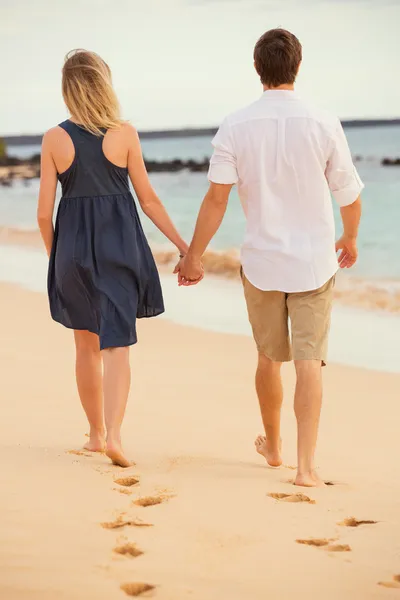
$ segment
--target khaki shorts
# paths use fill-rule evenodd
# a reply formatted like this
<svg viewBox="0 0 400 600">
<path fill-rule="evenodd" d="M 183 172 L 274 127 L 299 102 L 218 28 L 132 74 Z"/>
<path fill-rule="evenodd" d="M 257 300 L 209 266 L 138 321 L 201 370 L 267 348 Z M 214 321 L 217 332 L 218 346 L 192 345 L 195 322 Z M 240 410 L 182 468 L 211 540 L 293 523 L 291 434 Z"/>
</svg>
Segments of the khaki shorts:
<svg viewBox="0 0 400 600">
<path fill-rule="evenodd" d="M 241 271 L 250 324 L 251 324 L 258 351 L 274 361 L 283 362 L 294 360 L 320 360 L 324 366 L 327 356 L 327 345 L 330 326 L 333 292 L 335 277 L 331 278 L 325 285 L 316 290 L 298 293 L 287 293 L 276 291 L 263 291 L 252 285 Z M 289 335 L 289 318 L 291 325 L 291 341 Z"/>
</svg>

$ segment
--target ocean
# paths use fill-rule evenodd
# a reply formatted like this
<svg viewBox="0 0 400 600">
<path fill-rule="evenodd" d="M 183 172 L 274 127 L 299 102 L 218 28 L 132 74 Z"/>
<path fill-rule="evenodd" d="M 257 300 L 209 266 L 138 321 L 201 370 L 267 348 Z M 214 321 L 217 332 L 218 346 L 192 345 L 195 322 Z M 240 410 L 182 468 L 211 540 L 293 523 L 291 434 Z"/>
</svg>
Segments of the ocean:
<svg viewBox="0 0 400 600">
<path fill-rule="evenodd" d="M 360 259 L 354 270 L 340 274 L 336 291 L 337 302 L 334 311 L 329 357 L 331 361 L 362 367 L 395 372 L 400 372 L 397 350 L 400 328 L 400 167 L 381 167 L 382 157 L 400 157 L 400 126 L 349 128 L 346 132 L 359 173 L 366 186 L 363 195 L 363 215 L 359 241 Z M 166 317 L 181 324 L 197 326 L 207 329 L 238 334 L 251 335 L 240 283 L 223 277 L 232 275 L 232 262 L 225 259 L 237 255 L 243 237 L 245 221 L 236 191 L 234 191 L 222 226 L 211 245 L 220 259 L 219 277 L 209 276 L 198 286 L 187 289 L 178 288 L 175 279 L 163 270 L 161 276 L 166 304 Z M 153 185 L 183 236 L 190 241 L 200 204 L 208 186 L 206 174 L 182 171 L 178 173 L 155 173 L 150 175 Z M 0 245 L 0 281 L 16 283 L 35 291 L 45 291 L 47 261 L 43 252 L 35 248 Z M 9 230 L 36 231 L 36 207 L 39 183 L 36 179 L 27 185 L 16 181 L 12 187 L 0 187 L 0 233 Z M 195 159 L 199 160 L 211 155 L 211 139 L 203 136 L 184 138 L 145 139 L 142 144 L 144 156 L 150 160 Z M 151 245 L 158 255 L 171 248 L 147 218 L 142 214 L 142 223 Z M 27 157 L 41 150 L 37 146 L 8 147 L 9 155 Z M 334 207 L 338 233 L 340 233 L 340 217 L 338 209 Z"/>
<path fill-rule="evenodd" d="M 400 157 L 400 126 L 380 126 L 376 127 L 348 128 L 346 133 L 352 153 L 356 159 L 356 166 L 365 185 L 363 196 L 363 214 L 359 240 L 360 258 L 352 273 L 354 277 L 373 282 L 400 281 L 400 167 L 382 167 L 381 163 L 382 157 Z M 176 173 L 151 173 L 152 183 L 184 238 L 189 240 L 192 234 L 198 210 L 208 185 L 206 174 L 183 172 Z M 10 188 L 0 188 L 0 226 L 21 229 L 36 229 L 36 209 L 38 182 L 34 181 L 28 186 L 19 182 Z M 144 156 L 149 160 L 202 159 L 211 155 L 211 138 L 199 136 L 184 138 L 145 139 L 142 143 Z M 224 221 L 211 246 L 215 249 L 225 251 L 239 248 L 244 232 L 244 216 L 235 190 L 232 195 Z M 151 244 L 159 246 L 165 244 L 165 240 L 148 219 L 143 216 L 143 226 Z M 32 146 L 10 147 L 8 151 L 10 155 L 25 157 L 41 151 L 39 147 Z M 340 230 L 339 211 L 335 205 L 335 215 L 339 234 Z"/>
</svg>

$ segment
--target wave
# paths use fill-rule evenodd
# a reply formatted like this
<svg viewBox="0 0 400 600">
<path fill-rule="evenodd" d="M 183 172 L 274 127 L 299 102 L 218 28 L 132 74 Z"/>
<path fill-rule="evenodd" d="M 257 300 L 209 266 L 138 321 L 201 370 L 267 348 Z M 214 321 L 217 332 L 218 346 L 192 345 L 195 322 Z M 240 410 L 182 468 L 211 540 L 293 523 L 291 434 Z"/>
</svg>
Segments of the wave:
<svg viewBox="0 0 400 600">
<path fill-rule="evenodd" d="M 43 242 L 42 242 L 39 230 L 35 229 L 21 228 L 16 228 L 0 227 L 0 244 L 8 244 L 25 246 L 32 247 L 43 247 Z"/>
<path fill-rule="evenodd" d="M 346 273 L 339 272 L 335 289 L 335 299 L 339 304 L 371 310 L 379 310 L 391 313 L 400 313 L 400 281 L 374 281 L 357 278 L 350 276 Z M 206 252 L 203 258 L 203 262 L 206 273 L 221 277 L 239 280 L 240 261 L 238 249 L 233 249 L 228 251 L 216 251 L 210 250 Z M 41 248 L 42 244 L 39 231 L 0 227 L 0 244 L 7 244 L 30 247 Z M 161 271 L 172 271 L 177 261 L 177 252 L 168 248 L 153 246 L 152 250 L 157 264 Z"/>
<path fill-rule="evenodd" d="M 238 250 L 233 250 L 220 252 L 208 250 L 203 257 L 203 263 L 205 272 L 212 274 L 234 279 L 239 277 L 240 263 Z M 177 252 L 172 250 L 158 249 L 153 246 L 152 251 L 157 264 L 160 266 L 173 266 L 177 261 Z"/>
</svg>

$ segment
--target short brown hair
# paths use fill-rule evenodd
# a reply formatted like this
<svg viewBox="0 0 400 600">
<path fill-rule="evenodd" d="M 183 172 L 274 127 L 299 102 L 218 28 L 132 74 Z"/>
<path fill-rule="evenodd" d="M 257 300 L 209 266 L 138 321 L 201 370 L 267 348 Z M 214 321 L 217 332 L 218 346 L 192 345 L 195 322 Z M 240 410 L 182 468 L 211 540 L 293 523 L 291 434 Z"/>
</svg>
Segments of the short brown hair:
<svg viewBox="0 0 400 600">
<path fill-rule="evenodd" d="M 254 51 L 254 58 L 256 70 L 260 77 L 262 83 L 271 88 L 277 87 L 284 84 L 290 84 L 294 83 L 302 57 L 302 47 L 296 36 L 288 31 L 283 29 L 272 29 L 263 34 L 256 44 Z"/>
</svg>

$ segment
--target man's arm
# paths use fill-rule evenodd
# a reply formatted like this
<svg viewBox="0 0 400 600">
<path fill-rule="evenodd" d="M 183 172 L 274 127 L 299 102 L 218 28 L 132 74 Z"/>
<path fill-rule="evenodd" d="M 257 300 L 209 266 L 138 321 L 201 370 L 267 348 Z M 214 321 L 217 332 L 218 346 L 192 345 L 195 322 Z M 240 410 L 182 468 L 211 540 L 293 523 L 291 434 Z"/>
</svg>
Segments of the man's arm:
<svg viewBox="0 0 400 600">
<path fill-rule="evenodd" d="M 350 150 L 340 121 L 338 121 L 334 135 L 331 141 L 331 149 L 326 168 L 325 174 L 332 194 L 339 205 L 343 226 L 343 234 L 336 244 L 336 252 L 341 251 L 338 260 L 341 268 L 349 268 L 354 265 L 358 257 L 357 244 L 358 231 L 361 215 L 361 202 L 360 193 L 364 186 L 353 164 Z"/>
<path fill-rule="evenodd" d="M 208 245 L 218 230 L 221 224 L 226 211 L 229 197 L 233 184 L 218 184 L 211 182 L 210 186 L 201 206 L 198 217 L 193 238 L 186 256 L 180 263 L 178 280 L 180 285 L 184 285 L 189 282 L 199 280 L 202 276 L 202 268 L 201 259 Z"/>
<path fill-rule="evenodd" d="M 210 186 L 202 204 L 197 221 L 194 236 L 187 255 L 178 265 L 176 269 L 179 273 L 178 280 L 179 285 L 189 285 L 200 280 L 204 276 L 200 260 L 208 245 L 220 226 L 224 216 L 232 186 L 238 182 L 238 178 L 235 149 L 231 128 L 227 118 L 221 125 L 213 141 L 214 152 L 210 162 L 208 178 L 210 182 Z"/>
<path fill-rule="evenodd" d="M 343 234 L 336 244 L 336 252 L 341 251 L 338 261 L 341 268 L 349 268 L 353 266 L 357 260 L 358 256 L 357 241 L 358 231 L 361 215 L 361 198 L 359 195 L 355 202 L 340 209 L 343 226 Z"/>
</svg>

